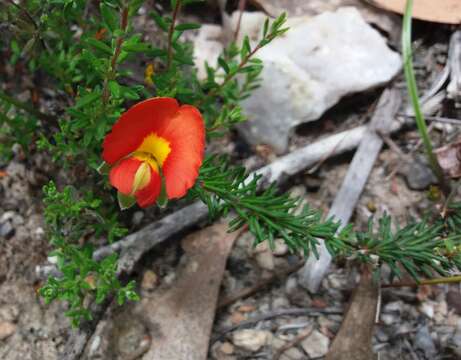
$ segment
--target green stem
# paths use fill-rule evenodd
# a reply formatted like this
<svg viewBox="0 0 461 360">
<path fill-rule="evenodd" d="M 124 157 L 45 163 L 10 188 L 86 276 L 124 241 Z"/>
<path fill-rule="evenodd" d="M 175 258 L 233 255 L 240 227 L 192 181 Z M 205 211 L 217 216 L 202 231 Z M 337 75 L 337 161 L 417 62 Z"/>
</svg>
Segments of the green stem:
<svg viewBox="0 0 461 360">
<path fill-rule="evenodd" d="M 128 23 L 128 18 L 129 12 L 127 6 L 124 6 L 121 10 L 120 30 L 124 33 L 118 37 L 116 41 L 116 45 L 115 50 L 110 62 L 110 66 L 108 71 L 108 75 L 105 77 L 103 85 L 103 104 L 105 105 L 108 103 L 110 96 L 108 85 L 109 81 L 115 77 L 116 73 L 117 60 L 121 52 L 122 45 L 124 41 L 124 37 L 127 29 Z"/>
<path fill-rule="evenodd" d="M 431 167 L 437 178 L 441 188 L 445 194 L 449 193 L 449 188 L 442 170 L 433 151 L 433 147 L 429 135 L 425 119 L 420 106 L 417 86 L 413 66 L 411 42 L 412 32 L 412 16 L 413 0 L 407 0 L 403 23 L 402 40 L 402 49 L 404 64 L 404 72 L 409 94 L 414 112 L 416 124 L 424 146 Z"/>
<path fill-rule="evenodd" d="M 168 33 L 168 40 L 167 61 L 167 70 L 170 69 L 172 63 L 173 55 L 173 35 L 176 21 L 180 8 L 181 4 L 181 0 L 176 0 L 175 8 L 174 8 L 172 16 L 172 19 Z"/>
<path fill-rule="evenodd" d="M 438 278 L 423 280 L 419 281 L 418 283 L 414 282 L 401 282 L 392 284 L 388 284 L 382 285 L 383 288 L 398 287 L 416 287 L 424 285 L 431 285 L 444 284 L 457 283 L 461 282 L 461 275 L 457 275 L 457 276 Z"/>
</svg>

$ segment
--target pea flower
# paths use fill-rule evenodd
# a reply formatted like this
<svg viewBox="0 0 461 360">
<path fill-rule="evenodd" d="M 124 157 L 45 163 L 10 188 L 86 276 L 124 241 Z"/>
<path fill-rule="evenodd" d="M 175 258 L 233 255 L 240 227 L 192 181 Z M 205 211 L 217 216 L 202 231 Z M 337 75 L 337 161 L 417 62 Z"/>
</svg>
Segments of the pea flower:
<svg viewBox="0 0 461 360">
<path fill-rule="evenodd" d="M 102 159 L 111 167 L 109 175 L 110 183 L 118 190 L 119 202 L 122 208 L 126 208 L 137 202 L 140 207 L 147 207 L 164 197 L 170 199 L 179 198 L 185 195 L 194 184 L 203 161 L 205 142 L 205 129 L 202 117 L 198 109 L 190 105 L 184 105 L 180 106 L 174 98 L 162 97 L 157 97 L 140 102 L 123 113 L 104 140 Z"/>
</svg>

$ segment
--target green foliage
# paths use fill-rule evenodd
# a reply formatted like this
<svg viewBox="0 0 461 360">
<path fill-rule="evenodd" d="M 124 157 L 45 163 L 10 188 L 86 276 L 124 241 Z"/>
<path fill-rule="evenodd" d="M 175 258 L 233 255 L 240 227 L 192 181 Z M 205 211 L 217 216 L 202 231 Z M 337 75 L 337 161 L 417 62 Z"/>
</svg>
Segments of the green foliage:
<svg viewBox="0 0 461 360">
<path fill-rule="evenodd" d="M 237 214 L 229 223 L 229 231 L 234 231 L 248 223 L 249 230 L 255 235 L 256 244 L 268 239 L 269 244 L 273 248 L 275 238 L 283 238 L 289 248 L 293 251 L 301 249 L 308 255 L 312 250 L 315 254 L 319 238 L 329 241 L 334 241 L 334 236 L 339 224 L 329 220 L 322 223 L 320 212 L 306 206 L 298 212 L 300 199 L 292 197 L 287 194 L 279 194 L 275 186 L 270 186 L 262 192 L 258 191 L 260 176 L 251 177 L 242 166 L 231 166 L 225 157 L 208 157 L 202 166 L 197 184 L 193 190 L 193 194 L 207 204 L 210 216 L 215 217 L 226 215 L 231 211 Z"/>
<path fill-rule="evenodd" d="M 115 121 L 132 103 L 154 96 L 168 96 L 199 107 L 205 119 L 208 139 L 225 134 L 234 125 L 246 119 L 239 104 L 258 87 L 263 64 L 256 57 L 259 50 L 287 31 L 285 15 L 264 23 L 260 39 L 252 43 L 247 35 L 240 44 L 231 43 L 218 58 L 217 64 L 206 64 L 207 78 L 200 82 L 194 65 L 192 44 L 183 41 L 185 32 L 198 29 L 200 24 L 180 22 L 180 9 L 196 0 L 171 0 L 171 14 L 152 12 L 149 16 L 155 23 L 160 35 L 153 42 L 145 42 L 132 23 L 144 1 L 104 0 L 94 3 L 82 0 L 29 0 L 17 5 L 0 5 L 0 20 L 7 25 L 8 32 L 0 41 L 1 50 L 10 66 L 22 66 L 28 73 L 40 73 L 55 89 L 53 114 L 43 114 L 35 108 L 0 91 L 0 153 L 7 157 L 13 143 L 19 143 L 24 150 L 35 149 L 34 142 L 68 173 L 69 183 L 59 192 L 53 182 L 44 187 L 45 219 L 51 244 L 60 275 L 50 277 L 40 291 L 46 301 L 63 300 L 70 304 L 66 314 L 76 326 L 81 319 L 91 319 L 89 305 L 93 300 L 100 303 L 114 296 L 120 304 L 137 298 L 134 281 L 122 286 L 117 277 L 117 255 L 112 255 L 99 261 L 93 258 L 94 239 L 105 237 L 110 242 L 124 235 L 127 231 L 118 224 L 115 197 L 109 199 L 100 178 L 95 178 L 100 159 L 101 143 Z M 449 269 L 461 267 L 460 244 L 461 205 L 450 203 L 442 215 L 409 224 L 401 229 L 393 229 L 389 217 L 380 219 L 376 230 L 371 221 L 367 232 L 354 232 L 349 225 L 338 233 L 339 224 L 332 219 L 323 220 L 320 212 L 307 206 L 300 209 L 300 200 L 279 192 L 274 184 L 263 191 L 260 177 L 251 177 L 243 167 L 231 165 L 228 158 L 214 154 L 206 159 L 190 195 L 207 204 L 211 218 L 232 214 L 229 226 L 230 232 L 247 225 L 258 243 L 267 240 L 272 247 L 275 238 L 283 238 L 290 250 L 316 254 L 316 246 L 322 238 L 332 255 L 351 258 L 379 269 L 385 263 L 400 277 L 402 268 L 415 278 L 421 275 L 431 276 L 433 271 L 445 274 Z M 70 175 L 75 168 L 83 169 L 84 183 Z M 135 69 L 143 69 L 146 63 L 148 69 L 140 82 Z M 118 197 L 123 206 L 129 206 L 132 199 Z"/>
<path fill-rule="evenodd" d="M 12 148 L 15 143 L 19 144 L 23 150 L 27 153 L 29 149 L 29 145 L 33 143 L 37 127 L 37 119 L 32 116 L 25 116 L 21 113 L 15 113 L 11 115 L 7 115 L 8 111 L 13 107 L 7 103 L 1 103 L 0 99 L 0 159 L 9 160 L 12 156 Z"/>
<path fill-rule="evenodd" d="M 91 316 L 86 299 L 94 297 L 97 303 L 102 303 L 110 294 L 115 294 L 119 303 L 123 303 L 127 300 L 137 300 L 137 295 L 134 291 L 134 283 L 130 282 L 123 287 L 117 278 L 117 255 L 113 254 L 99 262 L 93 259 L 93 247 L 89 242 L 81 247 L 80 242 L 85 242 L 88 237 L 93 236 L 98 237 L 106 235 L 110 242 L 126 233 L 126 229 L 120 227 L 113 216 L 105 216 L 99 200 L 94 198 L 91 193 L 87 193 L 84 198 L 78 198 L 73 188 L 69 186 L 65 187 L 61 192 L 57 190 L 55 183 L 51 182 L 44 187 L 45 219 L 50 240 L 55 249 L 49 256 L 55 257 L 61 276 L 57 277 L 50 276 L 46 284 L 40 289 L 40 293 L 48 303 L 56 299 L 68 301 L 69 309 L 65 314 L 71 318 L 73 326 L 78 325 L 81 318 L 89 319 Z"/>
</svg>

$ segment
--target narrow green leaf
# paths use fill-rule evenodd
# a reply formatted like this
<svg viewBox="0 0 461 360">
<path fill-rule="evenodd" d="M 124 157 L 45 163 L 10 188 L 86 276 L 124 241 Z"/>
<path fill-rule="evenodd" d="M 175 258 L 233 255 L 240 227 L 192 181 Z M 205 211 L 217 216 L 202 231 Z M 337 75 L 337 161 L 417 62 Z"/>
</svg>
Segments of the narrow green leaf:
<svg viewBox="0 0 461 360">
<path fill-rule="evenodd" d="M 147 52 L 151 50 L 152 49 L 150 45 L 145 43 L 141 43 L 129 44 L 127 43 L 122 46 L 122 48 L 123 50 L 129 52 Z"/>
<path fill-rule="evenodd" d="M 184 31 L 189 30 L 198 29 L 202 26 L 200 24 L 194 23 L 184 23 L 182 24 L 178 24 L 175 28 L 175 30 L 180 31 Z"/>
<path fill-rule="evenodd" d="M 113 52 L 111 48 L 106 44 L 105 43 L 94 38 L 88 38 L 86 41 L 88 44 L 103 52 L 107 55 L 112 56 Z"/>
<path fill-rule="evenodd" d="M 223 69 L 226 73 L 227 75 L 230 71 L 229 65 L 226 62 L 222 57 L 219 57 L 218 59 L 218 63 Z"/>
<path fill-rule="evenodd" d="M 160 208 L 164 208 L 167 206 L 168 202 L 168 198 L 166 190 L 166 184 L 164 175 L 162 170 L 160 166 L 158 166 L 161 179 L 161 190 L 160 194 L 157 199 L 157 204 Z"/>
<path fill-rule="evenodd" d="M 78 99 L 75 106 L 74 105 L 74 109 L 77 109 L 88 105 L 100 98 L 100 92 L 96 91 L 89 93 Z"/>
<path fill-rule="evenodd" d="M 250 44 L 249 37 L 246 35 L 243 42 L 242 47 L 242 58 L 249 54 L 251 52 L 251 48 Z"/>
<path fill-rule="evenodd" d="M 119 22 L 118 15 L 117 11 L 105 3 L 101 1 L 100 8 L 101 14 L 104 21 L 110 31 L 113 32 L 119 27 Z"/>
<path fill-rule="evenodd" d="M 150 16 L 151 15 L 153 19 L 156 23 L 159 28 L 166 32 L 168 32 L 169 28 L 167 21 L 161 16 L 158 14 L 154 12 L 151 12 Z"/>
<path fill-rule="evenodd" d="M 108 84 L 108 86 L 112 96 L 116 98 L 119 98 L 121 93 L 121 89 L 119 84 L 114 80 L 110 80 Z"/>
</svg>

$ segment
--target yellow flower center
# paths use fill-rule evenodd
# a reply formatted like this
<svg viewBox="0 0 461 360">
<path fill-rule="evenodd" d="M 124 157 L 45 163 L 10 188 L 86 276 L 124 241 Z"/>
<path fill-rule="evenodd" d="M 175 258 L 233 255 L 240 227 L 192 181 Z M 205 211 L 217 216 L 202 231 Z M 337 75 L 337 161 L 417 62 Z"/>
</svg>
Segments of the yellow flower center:
<svg viewBox="0 0 461 360">
<path fill-rule="evenodd" d="M 158 166 L 161 167 L 171 151 L 170 144 L 167 140 L 163 138 L 158 136 L 154 132 L 145 137 L 143 141 L 133 154 L 134 158 L 135 158 L 148 164 L 157 172 L 159 172 Z"/>
</svg>

